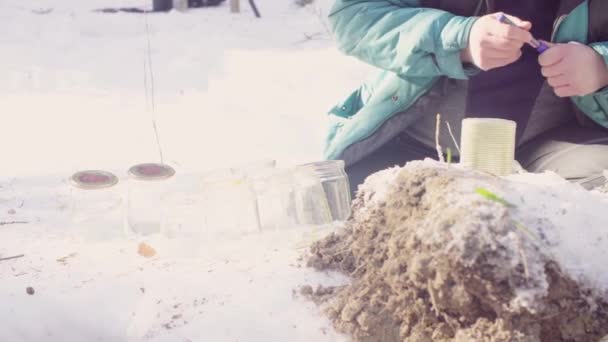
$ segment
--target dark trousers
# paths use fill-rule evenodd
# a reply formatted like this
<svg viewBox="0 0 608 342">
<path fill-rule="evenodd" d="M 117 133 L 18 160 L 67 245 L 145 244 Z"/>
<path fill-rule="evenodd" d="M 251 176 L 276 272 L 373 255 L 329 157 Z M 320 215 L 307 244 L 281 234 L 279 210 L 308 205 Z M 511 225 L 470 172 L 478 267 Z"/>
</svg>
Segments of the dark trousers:
<svg viewBox="0 0 608 342">
<path fill-rule="evenodd" d="M 537 172 L 552 171 L 571 181 L 579 183 L 588 189 L 602 185 L 607 181 L 603 176 L 603 170 L 608 170 L 608 129 L 580 127 L 576 121 L 573 121 L 544 133 L 519 147 L 516 151 L 516 159 L 528 172 Z M 430 158 L 438 159 L 436 151 L 407 136 L 402 134 L 365 158 L 347 167 L 346 171 L 349 176 L 351 186 L 351 190 L 354 195 L 359 184 L 363 183 L 366 178 L 373 173 L 397 165 L 402 166 L 409 161 Z"/>
</svg>

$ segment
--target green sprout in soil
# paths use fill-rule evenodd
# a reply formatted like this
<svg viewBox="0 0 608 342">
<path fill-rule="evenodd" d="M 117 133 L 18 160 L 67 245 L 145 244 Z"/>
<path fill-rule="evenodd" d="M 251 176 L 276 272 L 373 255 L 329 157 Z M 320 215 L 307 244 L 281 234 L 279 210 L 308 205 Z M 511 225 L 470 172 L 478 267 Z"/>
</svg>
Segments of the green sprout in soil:
<svg viewBox="0 0 608 342">
<path fill-rule="evenodd" d="M 515 209 L 516 205 L 513 204 L 496 194 L 484 188 L 477 188 L 475 192 L 480 195 L 489 200 L 501 204 L 510 209 Z M 512 221 L 516 228 L 520 229 L 522 231 L 533 239 L 536 240 L 540 240 L 530 229 L 521 223 L 513 219 Z"/>
<path fill-rule="evenodd" d="M 452 162 L 452 152 L 450 148 L 449 147 L 446 149 L 447 157 L 447 162 L 449 166 Z"/>
<path fill-rule="evenodd" d="M 515 205 L 507 201 L 501 197 L 488 190 L 484 188 L 476 188 L 475 192 L 480 195 L 491 201 L 496 202 L 503 205 L 508 208 L 512 209 L 517 207 Z"/>
</svg>

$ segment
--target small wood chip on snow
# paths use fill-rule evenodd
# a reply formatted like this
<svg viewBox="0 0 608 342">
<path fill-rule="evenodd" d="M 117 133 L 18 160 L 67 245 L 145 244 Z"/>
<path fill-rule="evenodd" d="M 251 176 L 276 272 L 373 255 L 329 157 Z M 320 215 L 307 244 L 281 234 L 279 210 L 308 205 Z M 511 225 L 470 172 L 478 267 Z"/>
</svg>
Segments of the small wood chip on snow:
<svg viewBox="0 0 608 342">
<path fill-rule="evenodd" d="M 138 254 L 146 258 L 151 258 L 155 256 L 156 254 L 156 252 L 154 248 L 147 244 L 142 242 L 142 243 L 139 244 L 138 249 Z"/>
</svg>

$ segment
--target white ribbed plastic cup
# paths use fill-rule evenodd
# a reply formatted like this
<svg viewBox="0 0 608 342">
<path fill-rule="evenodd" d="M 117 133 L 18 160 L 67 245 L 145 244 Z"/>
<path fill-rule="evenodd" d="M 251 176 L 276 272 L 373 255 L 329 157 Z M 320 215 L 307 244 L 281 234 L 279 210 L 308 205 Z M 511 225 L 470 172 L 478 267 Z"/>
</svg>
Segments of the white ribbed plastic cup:
<svg viewBox="0 0 608 342">
<path fill-rule="evenodd" d="M 467 118 L 462 121 L 461 140 L 461 164 L 472 169 L 489 173 L 500 176 L 512 174 L 514 169 L 515 154 L 516 122 L 509 120 L 489 118 Z"/>
</svg>

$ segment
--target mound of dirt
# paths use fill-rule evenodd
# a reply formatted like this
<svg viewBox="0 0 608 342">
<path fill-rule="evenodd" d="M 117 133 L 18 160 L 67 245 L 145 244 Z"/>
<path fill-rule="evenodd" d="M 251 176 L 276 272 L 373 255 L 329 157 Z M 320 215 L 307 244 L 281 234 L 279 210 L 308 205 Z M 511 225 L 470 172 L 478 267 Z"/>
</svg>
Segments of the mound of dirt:
<svg viewBox="0 0 608 342">
<path fill-rule="evenodd" d="M 421 162 L 377 173 L 368 179 L 355 200 L 353 215 L 343 230 L 314 243 L 307 264 L 319 270 L 337 270 L 350 276 L 352 280 L 347 286 L 316 291 L 307 286 L 305 294 L 320 303 L 339 331 L 352 335 L 355 341 L 391 342 L 395 341 L 432 342 L 453 341 L 597 342 L 608 333 L 608 302 L 605 296 L 568 276 L 549 250 L 551 242 L 541 230 L 533 231 L 518 222 L 514 215 L 515 208 L 492 192 L 488 194 L 484 189 L 499 189 L 507 184 L 505 180 L 456 168 Z M 549 233 L 552 227 L 542 227 Z"/>
</svg>

